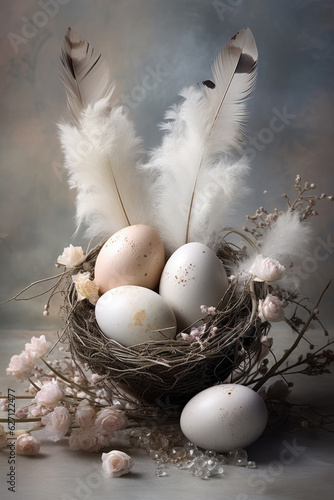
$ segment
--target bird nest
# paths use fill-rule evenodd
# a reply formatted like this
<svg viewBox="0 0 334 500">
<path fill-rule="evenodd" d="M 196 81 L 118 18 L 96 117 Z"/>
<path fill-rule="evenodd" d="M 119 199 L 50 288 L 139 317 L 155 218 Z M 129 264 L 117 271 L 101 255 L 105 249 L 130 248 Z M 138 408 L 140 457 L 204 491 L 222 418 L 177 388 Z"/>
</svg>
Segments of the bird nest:
<svg viewBox="0 0 334 500">
<path fill-rule="evenodd" d="M 260 355 L 262 347 L 261 338 L 270 325 L 252 318 L 252 293 L 246 286 L 241 289 L 233 281 L 213 314 L 209 314 L 194 325 L 201 328 L 201 337 L 191 343 L 184 340 L 172 339 L 150 341 L 129 347 L 125 347 L 104 335 L 96 322 L 94 306 L 87 300 L 78 301 L 76 289 L 73 283 L 69 278 L 64 289 L 65 301 L 63 308 L 66 326 L 65 331 L 73 358 L 84 364 L 93 372 L 103 377 L 104 384 L 111 396 L 125 394 L 141 408 L 152 406 L 162 409 L 171 408 L 182 408 L 193 395 L 217 383 L 224 381 L 235 373 L 247 373 L 253 364 L 254 359 Z M 226 267 L 239 259 L 241 252 L 224 244 L 217 255 Z M 95 262 L 102 243 L 89 252 L 84 263 L 72 272 L 90 271 L 94 276 Z"/>
</svg>

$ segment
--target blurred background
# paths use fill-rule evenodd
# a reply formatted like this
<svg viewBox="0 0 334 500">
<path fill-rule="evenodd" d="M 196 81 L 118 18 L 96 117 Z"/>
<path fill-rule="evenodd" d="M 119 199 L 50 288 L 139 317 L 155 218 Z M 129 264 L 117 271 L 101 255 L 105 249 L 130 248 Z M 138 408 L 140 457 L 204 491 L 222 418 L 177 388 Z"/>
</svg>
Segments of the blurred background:
<svg viewBox="0 0 334 500">
<path fill-rule="evenodd" d="M 86 38 L 107 60 L 117 85 L 115 100 L 126 106 L 147 149 L 159 144 L 162 136 L 157 126 L 169 106 L 178 101 L 178 92 L 185 86 L 210 78 L 210 65 L 224 44 L 241 28 L 249 25 L 257 42 L 259 53 L 258 83 L 249 107 L 250 111 L 245 149 L 251 161 L 252 173 L 248 179 L 252 192 L 234 221 L 240 229 L 245 222 L 245 213 L 252 214 L 260 204 L 270 209 L 286 207 L 281 194 L 294 195 L 294 180 L 297 173 L 305 180 L 316 183 L 319 193 L 334 194 L 333 165 L 333 101 L 334 3 L 330 0 L 250 0 L 168 0 L 3 0 L 1 4 L 1 94 L 0 253 L 0 302 L 7 299 L 32 282 L 57 273 L 53 263 L 69 243 L 86 247 L 88 242 L 80 235 L 73 238 L 75 193 L 69 191 L 55 123 L 68 116 L 63 86 L 59 77 L 59 51 L 67 27 L 71 26 Z M 315 302 L 334 270 L 334 204 L 326 199 L 319 203 L 319 217 L 313 219 L 314 243 L 302 271 L 302 292 Z M 62 327 L 55 305 L 47 319 L 42 315 L 45 296 L 34 300 L 6 304 L 0 307 L 1 328 L 48 330 Z M 332 285 L 321 306 L 322 320 L 330 326 L 334 294 Z M 41 288 L 35 288 L 29 294 L 37 294 Z"/>
</svg>

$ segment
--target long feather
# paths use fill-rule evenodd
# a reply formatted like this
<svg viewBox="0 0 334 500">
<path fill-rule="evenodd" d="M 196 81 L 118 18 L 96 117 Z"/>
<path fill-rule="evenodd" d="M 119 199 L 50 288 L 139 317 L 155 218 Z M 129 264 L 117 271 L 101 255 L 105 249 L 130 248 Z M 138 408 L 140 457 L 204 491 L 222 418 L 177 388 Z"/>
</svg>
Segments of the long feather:
<svg viewBox="0 0 334 500">
<path fill-rule="evenodd" d="M 128 225 L 138 223 L 147 223 L 149 217 L 148 196 L 145 192 L 145 181 L 139 164 L 142 154 L 140 140 L 136 137 L 133 126 L 120 106 L 110 110 L 110 103 L 113 87 L 110 83 L 108 69 L 100 56 L 94 56 L 95 52 L 86 40 L 69 28 L 66 35 L 64 47 L 62 51 L 63 75 L 69 107 L 75 119 L 75 125 L 65 123 L 59 124 L 60 139 L 65 158 L 65 166 L 68 170 L 70 187 L 77 189 L 76 206 L 77 231 L 83 222 L 87 227 L 86 233 L 90 238 L 99 235 L 109 235 Z"/>
<path fill-rule="evenodd" d="M 110 80 L 108 66 L 101 54 L 97 53 L 84 38 L 71 28 L 69 27 L 66 33 L 61 51 L 61 60 L 62 66 L 60 75 L 65 87 L 67 98 L 67 103 L 72 115 L 77 122 L 80 118 L 80 113 L 89 105 L 95 104 L 99 100 L 107 97 L 111 97 L 114 87 Z"/>
<path fill-rule="evenodd" d="M 226 212 L 234 198 L 246 192 L 243 183 L 243 178 L 247 171 L 244 161 L 233 166 L 233 162 L 226 157 L 233 149 L 238 147 L 243 137 L 243 127 L 246 116 L 245 100 L 254 88 L 257 68 L 257 49 L 252 33 L 247 27 L 235 35 L 219 54 L 213 65 L 213 81 L 206 80 L 201 87 L 190 87 L 182 91 L 183 102 L 178 106 L 174 106 L 166 115 L 167 122 L 162 127 L 166 132 L 160 147 L 153 151 L 147 167 L 154 178 L 153 193 L 157 227 L 161 232 L 169 253 L 188 241 L 200 240 L 215 246 L 218 240 L 213 235 L 220 234 L 226 222 Z M 207 224 L 208 215 L 215 210 L 215 224 Z M 214 197 L 209 191 L 214 191 Z"/>
</svg>

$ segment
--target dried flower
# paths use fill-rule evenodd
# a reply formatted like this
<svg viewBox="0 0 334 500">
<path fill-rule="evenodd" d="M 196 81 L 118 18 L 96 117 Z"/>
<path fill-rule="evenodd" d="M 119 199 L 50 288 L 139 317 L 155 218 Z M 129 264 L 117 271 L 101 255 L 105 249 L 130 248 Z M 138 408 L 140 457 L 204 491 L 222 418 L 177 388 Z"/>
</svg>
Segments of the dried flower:
<svg viewBox="0 0 334 500">
<path fill-rule="evenodd" d="M 112 452 L 102 454 L 102 469 L 109 475 L 113 477 L 119 477 L 123 475 L 128 473 L 133 466 L 133 463 L 131 457 L 125 453 L 117 450 L 110 451 Z"/>
<path fill-rule="evenodd" d="M 63 438 L 68 431 L 70 427 L 72 422 L 72 418 L 70 414 L 67 409 L 63 406 L 57 406 L 52 412 L 45 416 L 41 420 L 45 427 L 45 433 L 48 439 L 55 442 Z"/>
<path fill-rule="evenodd" d="M 284 313 L 283 309 L 282 302 L 279 298 L 273 295 L 268 294 L 264 300 L 259 300 L 258 311 L 259 316 L 262 322 L 268 321 L 269 322 L 278 322 L 284 320 Z"/>
<path fill-rule="evenodd" d="M 53 380 L 43 383 L 42 387 L 35 397 L 35 400 L 38 404 L 50 407 L 54 407 L 58 402 L 62 400 L 63 394 L 58 384 L 57 380 L 53 379 Z"/>
<path fill-rule="evenodd" d="M 192 328 L 189 334 L 182 332 L 177 336 L 177 340 L 183 340 L 191 344 L 191 343 L 200 341 L 200 340 L 203 335 L 205 331 L 206 326 L 202 325 L 198 327 L 192 327 Z"/>
<path fill-rule="evenodd" d="M 68 268 L 74 268 L 78 266 L 83 262 L 84 262 L 86 257 L 83 252 L 82 247 L 74 247 L 71 243 L 70 246 L 65 248 L 64 249 L 63 254 L 58 257 L 57 262 L 58 264 L 66 266 Z"/>
<path fill-rule="evenodd" d="M 29 407 L 25 406 L 27 407 L 19 408 L 20 409 L 16 410 L 15 415 L 17 418 L 27 418 L 27 417 L 29 413 Z"/>
<path fill-rule="evenodd" d="M 11 359 L 8 368 L 6 369 L 6 373 L 15 377 L 17 381 L 22 382 L 27 379 L 31 374 L 34 367 L 35 362 L 37 358 L 35 353 L 31 351 L 22 351 L 21 355 L 14 355 Z"/>
<path fill-rule="evenodd" d="M 265 257 L 261 255 L 257 255 L 250 269 L 249 268 L 249 273 L 252 274 L 254 281 L 264 282 L 271 282 L 282 279 L 285 274 L 285 267 L 283 266 L 276 260 Z"/>
<path fill-rule="evenodd" d="M 94 408 L 91 406 L 87 400 L 82 400 L 78 406 L 75 416 L 76 421 L 78 425 L 82 428 L 86 428 L 90 427 L 93 423 L 96 417 L 96 413 Z"/>
<path fill-rule="evenodd" d="M 36 359 L 37 359 L 45 355 L 50 349 L 52 345 L 50 341 L 46 341 L 45 335 L 41 335 L 39 338 L 35 337 L 31 337 L 31 343 L 26 343 L 25 345 L 25 349 L 26 351 L 30 351 L 32 354 L 36 354 Z"/>
<path fill-rule="evenodd" d="M 214 306 L 210 306 L 202 305 L 200 307 L 201 312 L 205 314 L 213 315 L 217 314 L 217 311 L 215 307 Z"/>
<path fill-rule="evenodd" d="M 78 296 L 78 300 L 82 300 L 87 298 L 94 306 L 99 298 L 99 287 L 95 281 L 90 280 L 90 272 L 85 272 L 83 273 L 79 273 L 72 276 L 72 279 L 75 284 Z"/>
<path fill-rule="evenodd" d="M 15 446 L 16 453 L 20 455 L 26 455 L 33 456 L 38 454 L 40 450 L 40 444 L 38 440 L 33 436 L 29 434 L 25 433 L 26 434 L 22 434 L 16 439 Z"/>
<path fill-rule="evenodd" d="M 127 426 L 128 422 L 125 413 L 121 410 L 111 407 L 102 409 L 98 414 L 94 424 L 97 428 L 99 433 L 106 436 L 110 435 L 114 432 L 123 429 Z"/>
</svg>

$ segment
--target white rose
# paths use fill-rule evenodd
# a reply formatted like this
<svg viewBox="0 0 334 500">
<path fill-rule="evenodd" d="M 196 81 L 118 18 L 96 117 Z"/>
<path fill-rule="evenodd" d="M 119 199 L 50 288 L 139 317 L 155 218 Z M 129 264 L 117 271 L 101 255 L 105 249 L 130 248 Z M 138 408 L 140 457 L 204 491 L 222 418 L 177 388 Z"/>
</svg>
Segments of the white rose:
<svg viewBox="0 0 334 500">
<path fill-rule="evenodd" d="M 53 380 L 43 383 L 42 387 L 35 396 L 35 400 L 38 404 L 46 406 L 51 407 L 55 406 L 58 402 L 62 400 L 63 394 L 61 390 L 58 385 L 57 381 L 53 379 Z"/>
<path fill-rule="evenodd" d="M 257 255 L 250 269 L 249 268 L 249 273 L 252 274 L 254 281 L 264 282 L 272 282 L 283 278 L 285 274 L 285 267 L 280 264 L 277 260 L 266 258 L 261 255 Z"/>
<path fill-rule="evenodd" d="M 93 432 L 91 428 L 85 429 L 79 428 L 77 429 L 73 429 L 70 436 L 69 441 L 69 445 L 72 450 L 82 450 L 90 452 L 96 452 L 100 450 L 102 446 L 100 442 L 99 436 L 97 433 Z"/>
<path fill-rule="evenodd" d="M 125 453 L 117 450 L 110 451 L 112 452 L 102 454 L 102 469 L 109 475 L 113 477 L 119 477 L 123 475 L 128 473 L 133 466 L 132 458 Z"/>
<path fill-rule="evenodd" d="M 19 382 L 23 382 L 25 380 L 29 378 L 34 367 L 35 362 L 37 358 L 36 353 L 31 351 L 22 351 L 21 355 L 14 355 L 11 359 L 8 367 L 5 372 L 9 375 L 13 375 Z"/>
<path fill-rule="evenodd" d="M 68 411 L 65 407 L 61 406 L 57 406 L 52 412 L 42 418 L 41 421 L 45 426 L 44 430 L 47 438 L 48 439 L 55 442 L 63 438 L 68 431 L 70 427 L 72 422 L 72 418 Z"/>
<path fill-rule="evenodd" d="M 15 442 L 15 450 L 17 454 L 22 455 L 26 455 L 33 456 L 38 454 L 40 449 L 40 444 L 38 440 L 33 436 L 29 434 L 24 433 L 24 434 L 19 435 Z"/>
<path fill-rule="evenodd" d="M 46 341 L 45 335 L 41 335 L 39 338 L 35 337 L 31 337 L 31 343 L 29 343 L 25 344 L 25 350 L 36 354 L 36 359 L 39 358 L 45 354 L 49 351 L 52 345 L 50 341 Z"/>
<path fill-rule="evenodd" d="M 99 433 L 103 435 L 109 435 L 116 431 L 123 429 L 127 426 L 127 418 L 124 412 L 121 410 L 113 408 L 104 408 L 98 413 L 94 424 L 97 428 Z"/>
<path fill-rule="evenodd" d="M 64 249 L 63 254 L 58 257 L 57 262 L 57 263 L 65 266 L 68 268 L 73 268 L 79 266 L 81 263 L 85 261 L 86 257 L 83 252 L 82 247 L 74 247 L 71 243 L 70 246 L 65 248 Z"/>
<path fill-rule="evenodd" d="M 284 313 L 281 300 L 277 297 L 270 294 L 263 300 L 259 300 L 259 304 L 258 309 L 259 316 L 262 322 L 266 321 L 271 322 L 278 322 L 284 320 Z"/>
<path fill-rule="evenodd" d="M 78 301 L 82 300 L 87 298 L 94 306 L 99 298 L 99 287 L 95 281 L 90 280 L 90 272 L 85 272 L 83 273 L 79 273 L 72 276 L 72 279 L 75 284 L 78 296 Z"/>
<path fill-rule="evenodd" d="M 87 400 L 84 400 L 79 403 L 75 416 L 75 419 L 78 425 L 82 428 L 86 428 L 90 427 L 93 423 L 96 417 L 96 412 L 94 408 L 89 404 Z"/>
</svg>

